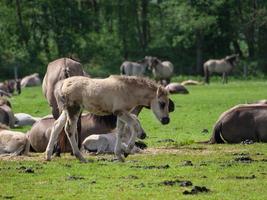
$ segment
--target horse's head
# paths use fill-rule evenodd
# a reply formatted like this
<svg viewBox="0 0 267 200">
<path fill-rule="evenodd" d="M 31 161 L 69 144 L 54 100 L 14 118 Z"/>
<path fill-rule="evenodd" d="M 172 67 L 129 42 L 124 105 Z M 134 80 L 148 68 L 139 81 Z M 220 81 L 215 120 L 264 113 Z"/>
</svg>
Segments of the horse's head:
<svg viewBox="0 0 267 200">
<path fill-rule="evenodd" d="M 153 99 L 152 99 L 150 107 L 157 118 L 162 124 L 168 124 L 170 120 L 169 117 L 169 112 L 172 112 L 174 109 L 174 105 L 172 101 L 168 98 L 168 92 L 164 87 L 160 86 L 159 86 L 156 93 L 156 97 Z"/>
<path fill-rule="evenodd" d="M 160 62 L 158 58 L 150 56 L 145 56 L 144 60 L 146 61 L 148 68 L 148 70 L 151 70 Z"/>
<path fill-rule="evenodd" d="M 239 56 L 239 54 L 232 54 L 234 55 L 227 56 L 226 55 L 225 60 L 231 64 L 233 66 L 235 66 L 237 64 Z"/>
</svg>

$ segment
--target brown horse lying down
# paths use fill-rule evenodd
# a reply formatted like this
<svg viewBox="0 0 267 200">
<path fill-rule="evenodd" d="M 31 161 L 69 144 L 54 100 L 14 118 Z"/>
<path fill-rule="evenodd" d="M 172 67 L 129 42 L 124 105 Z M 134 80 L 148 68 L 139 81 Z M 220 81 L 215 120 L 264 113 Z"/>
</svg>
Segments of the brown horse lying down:
<svg viewBox="0 0 267 200">
<path fill-rule="evenodd" d="M 81 141 L 82 141 L 91 134 L 103 134 L 108 133 L 116 127 L 116 120 L 117 120 L 116 116 L 112 115 L 106 116 L 99 116 L 93 115 L 88 113 L 81 116 Z M 48 116 L 43 118 L 34 124 L 30 131 L 27 132 L 27 135 L 34 151 L 39 152 L 43 152 L 45 151 L 50 138 L 51 130 L 55 120 L 52 116 Z M 67 138 L 65 140 L 61 140 L 60 142 L 61 152 L 72 152 L 72 149 L 69 142 Z M 63 134 L 65 134 L 64 131 Z"/>
<path fill-rule="evenodd" d="M 209 142 L 210 144 L 217 143 L 239 143 L 246 140 L 251 140 L 255 142 L 267 142 L 267 104 L 244 104 L 242 105 L 238 105 L 223 113 L 219 118 L 215 125 L 213 130 L 213 134 Z"/>
<path fill-rule="evenodd" d="M 0 86 L 1 96 L 5 95 L 6 96 L 11 96 L 14 92 L 16 90 L 18 95 L 19 94 L 21 93 L 21 84 L 20 80 L 5 80 L 4 82 L 0 83 Z"/>
<path fill-rule="evenodd" d="M 16 156 L 22 154 L 23 154 L 27 155 L 29 151 L 30 147 L 30 145 L 29 141 L 24 133 L 13 131 L 9 130 L 8 127 L 2 124 L 0 124 L 0 154 L 10 154 Z"/>
<path fill-rule="evenodd" d="M 3 98 L 0 98 L 0 123 L 4 124 L 10 127 L 14 127 L 15 122 L 15 118 L 11 108 L 11 104 L 10 103 L 7 99 Z"/>
</svg>

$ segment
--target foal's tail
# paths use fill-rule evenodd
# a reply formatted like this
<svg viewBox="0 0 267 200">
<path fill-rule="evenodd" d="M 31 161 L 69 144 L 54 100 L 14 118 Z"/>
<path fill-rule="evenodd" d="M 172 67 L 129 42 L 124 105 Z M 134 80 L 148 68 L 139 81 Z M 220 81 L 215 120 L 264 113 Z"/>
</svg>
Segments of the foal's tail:
<svg viewBox="0 0 267 200">
<path fill-rule="evenodd" d="M 210 74 L 209 73 L 208 66 L 205 62 L 203 68 L 204 69 L 205 83 L 209 84 L 209 76 Z"/>
</svg>

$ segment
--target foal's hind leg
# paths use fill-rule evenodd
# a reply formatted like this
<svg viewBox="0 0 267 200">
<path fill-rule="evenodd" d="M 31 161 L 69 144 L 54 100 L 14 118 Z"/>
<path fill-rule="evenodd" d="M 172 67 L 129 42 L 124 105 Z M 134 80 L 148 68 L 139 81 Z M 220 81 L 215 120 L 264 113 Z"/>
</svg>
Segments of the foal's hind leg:
<svg viewBox="0 0 267 200">
<path fill-rule="evenodd" d="M 71 145 L 73 152 L 73 153 L 76 157 L 77 158 L 82 162 L 86 162 L 85 158 L 82 155 L 78 147 L 77 140 L 76 142 L 77 128 L 77 122 L 79 117 L 80 111 L 81 110 L 77 110 L 77 112 L 72 112 L 69 110 L 68 109 L 67 116 L 67 122 L 65 127 L 65 131 L 67 135 Z"/>
<path fill-rule="evenodd" d="M 61 115 L 59 117 L 54 123 L 52 128 L 51 133 L 50 139 L 46 149 L 45 155 L 45 159 L 50 162 L 53 151 L 53 148 L 57 140 L 58 136 L 63 128 L 66 122 L 66 112 L 64 111 L 62 111 Z"/>
</svg>

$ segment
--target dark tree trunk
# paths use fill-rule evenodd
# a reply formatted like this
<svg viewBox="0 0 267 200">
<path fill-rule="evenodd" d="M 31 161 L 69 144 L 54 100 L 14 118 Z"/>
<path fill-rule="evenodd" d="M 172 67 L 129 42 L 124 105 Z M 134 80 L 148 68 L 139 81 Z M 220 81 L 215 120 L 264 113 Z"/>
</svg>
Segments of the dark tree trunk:
<svg viewBox="0 0 267 200">
<path fill-rule="evenodd" d="M 141 10 L 141 14 L 142 30 L 142 46 L 144 51 L 146 50 L 147 46 L 147 33 L 148 21 L 147 17 L 148 11 L 148 1 L 146 0 L 142 0 L 141 5 L 142 9 Z"/>
<path fill-rule="evenodd" d="M 196 35 L 196 70 L 197 74 L 201 74 L 202 70 L 203 60 L 203 35 L 201 31 L 199 31 Z"/>
<path fill-rule="evenodd" d="M 18 21 L 20 32 L 20 40 L 27 48 L 28 46 L 28 38 L 25 27 L 24 26 L 22 18 L 21 5 L 20 0 L 16 0 L 16 9 L 17 13 Z"/>
</svg>

